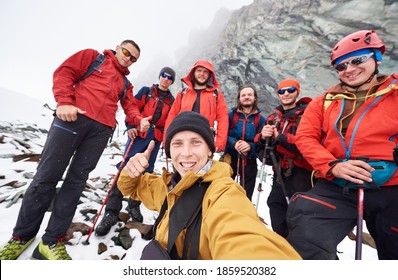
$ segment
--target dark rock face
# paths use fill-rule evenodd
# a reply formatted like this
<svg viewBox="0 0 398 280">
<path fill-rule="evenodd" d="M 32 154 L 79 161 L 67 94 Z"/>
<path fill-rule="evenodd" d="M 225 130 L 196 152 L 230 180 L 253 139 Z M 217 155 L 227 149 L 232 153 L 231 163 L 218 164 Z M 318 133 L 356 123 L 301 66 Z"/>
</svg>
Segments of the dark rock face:
<svg viewBox="0 0 398 280">
<path fill-rule="evenodd" d="M 375 29 L 388 47 L 379 72 L 389 74 L 393 72 L 398 60 L 398 19 L 396 15 L 398 11 L 398 2 L 390 0 L 349 0 L 255 0 L 252 4 L 227 15 L 225 11 L 219 14 L 220 20 L 215 19 L 213 24 L 201 33 L 196 32 L 195 37 L 201 39 L 189 44 L 189 49 L 195 43 L 195 51 L 186 51 L 179 65 L 180 73 L 185 76 L 198 58 L 209 59 L 215 68 L 217 78 L 226 97 L 228 108 L 234 106 L 238 88 L 245 83 L 251 83 L 256 87 L 259 93 L 259 106 L 263 111 L 263 115 L 268 115 L 277 104 L 276 89 L 278 83 L 285 78 L 296 78 L 301 84 L 302 96 L 314 97 L 325 92 L 329 88 L 338 82 L 338 78 L 330 64 L 330 50 L 340 39 L 353 32 L 365 29 Z M 227 23 L 224 29 L 220 28 L 219 21 Z M 224 19 L 229 16 L 229 21 Z"/>
</svg>

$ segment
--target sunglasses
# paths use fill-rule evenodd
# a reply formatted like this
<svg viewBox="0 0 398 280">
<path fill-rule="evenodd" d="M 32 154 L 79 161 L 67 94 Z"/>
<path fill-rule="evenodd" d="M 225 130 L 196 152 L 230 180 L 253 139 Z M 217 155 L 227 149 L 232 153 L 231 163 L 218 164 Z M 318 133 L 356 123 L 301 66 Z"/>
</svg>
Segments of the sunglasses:
<svg viewBox="0 0 398 280">
<path fill-rule="evenodd" d="M 130 57 L 130 61 L 134 63 L 135 62 L 137 61 L 137 58 L 130 53 L 126 48 L 121 47 L 122 52 L 126 57 Z"/>
<path fill-rule="evenodd" d="M 337 64 L 338 65 L 334 65 L 334 68 L 339 72 L 346 70 L 348 65 L 349 64 L 353 66 L 357 66 L 365 62 L 371 57 L 373 56 L 373 53 L 370 53 L 365 55 L 359 56 L 354 58 L 349 61 Z"/>
<path fill-rule="evenodd" d="M 172 75 L 167 75 L 167 74 L 163 72 L 161 75 L 161 77 L 166 78 L 171 81 L 173 81 L 173 79 L 174 79 Z"/>
<path fill-rule="evenodd" d="M 278 90 L 278 94 L 282 95 L 285 94 L 286 90 L 288 93 L 294 93 L 297 89 L 294 87 L 290 87 L 286 89 L 282 89 Z"/>
</svg>

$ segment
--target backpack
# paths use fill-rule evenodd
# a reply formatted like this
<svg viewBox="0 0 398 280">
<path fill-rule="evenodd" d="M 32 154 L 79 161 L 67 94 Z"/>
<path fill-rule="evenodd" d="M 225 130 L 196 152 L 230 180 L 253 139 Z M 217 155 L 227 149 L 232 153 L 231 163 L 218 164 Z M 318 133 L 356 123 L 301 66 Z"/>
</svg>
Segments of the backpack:
<svg viewBox="0 0 398 280">
<path fill-rule="evenodd" d="M 235 127 L 237 123 L 240 118 L 239 113 L 236 111 L 235 110 L 233 116 L 232 120 L 229 131 L 230 131 Z M 247 121 L 251 122 L 255 125 L 256 131 L 257 132 L 259 128 L 260 124 L 261 114 L 259 113 L 257 113 L 253 121 L 247 120 Z M 241 119 L 244 120 L 246 119 Z"/>
<path fill-rule="evenodd" d="M 151 97 L 152 98 L 154 90 L 154 88 L 155 87 L 151 86 L 147 95 L 146 94 L 145 103 L 146 105 Z M 164 104 L 169 105 L 171 107 L 174 102 L 174 100 L 175 100 L 173 96 L 171 94 L 170 99 L 170 104 L 168 104 L 164 102 L 158 98 L 158 101 L 163 103 Z"/>
<path fill-rule="evenodd" d="M 87 78 L 88 77 L 95 71 L 102 73 L 102 71 L 99 67 L 105 62 L 106 58 L 105 54 L 99 53 L 96 58 L 91 64 L 85 74 L 79 79 L 75 82 L 77 83 Z M 130 83 L 126 76 L 122 76 L 124 77 L 124 87 L 123 91 L 119 94 L 119 100 L 124 100 L 125 97 L 127 93 L 127 89 Z"/>
<path fill-rule="evenodd" d="M 147 244 L 142 253 L 141 260 L 168 259 L 197 259 L 199 252 L 200 233 L 202 221 L 202 204 L 204 195 L 210 183 L 209 182 L 203 183 L 201 178 L 199 178 L 194 185 L 183 192 L 181 196 L 170 210 L 169 218 L 168 247 L 166 251 L 157 240 L 153 239 Z M 179 257 L 175 246 L 175 242 L 180 233 L 185 229 L 187 229 L 184 242 L 182 258 Z M 167 208 L 167 195 L 153 227 L 152 237 L 155 237 L 156 228 L 163 217 Z"/>
</svg>

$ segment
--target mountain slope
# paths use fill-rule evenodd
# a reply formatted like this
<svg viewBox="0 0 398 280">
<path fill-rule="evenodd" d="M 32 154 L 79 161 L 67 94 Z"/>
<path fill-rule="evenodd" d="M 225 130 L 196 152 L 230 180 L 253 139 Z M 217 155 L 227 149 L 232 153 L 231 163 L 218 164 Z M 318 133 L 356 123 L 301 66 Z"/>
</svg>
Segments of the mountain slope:
<svg viewBox="0 0 398 280">
<path fill-rule="evenodd" d="M 331 66 L 329 58 L 331 49 L 337 41 L 350 33 L 364 29 L 375 29 L 383 39 L 387 47 L 380 70 L 387 74 L 392 73 L 398 61 L 398 19 L 396 15 L 398 11 L 398 1 L 386 0 L 347 0 L 255 0 L 252 4 L 235 11 L 230 17 L 228 23 L 221 32 L 219 26 L 213 30 L 212 26 L 196 35 L 203 40 L 201 52 L 182 57 L 179 65 L 183 73 L 187 73 L 194 62 L 199 57 L 208 59 L 213 63 L 217 76 L 230 108 L 234 105 L 237 89 L 244 83 L 249 82 L 256 86 L 260 94 L 259 104 L 265 115 L 269 114 L 278 103 L 276 97 L 276 88 L 278 83 L 285 78 L 295 78 L 300 81 L 302 89 L 302 96 L 314 97 L 325 92 L 324 91 L 339 81 Z M 213 31 L 218 35 L 216 39 L 206 40 Z"/>
</svg>

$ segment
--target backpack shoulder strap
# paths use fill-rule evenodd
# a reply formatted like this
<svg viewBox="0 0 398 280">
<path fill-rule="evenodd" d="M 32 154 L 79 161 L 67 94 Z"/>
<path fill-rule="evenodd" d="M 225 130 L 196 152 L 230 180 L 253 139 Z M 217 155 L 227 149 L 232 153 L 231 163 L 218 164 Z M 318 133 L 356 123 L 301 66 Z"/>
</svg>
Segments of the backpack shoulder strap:
<svg viewBox="0 0 398 280">
<path fill-rule="evenodd" d="M 184 240 L 183 258 L 187 258 L 187 252 L 190 251 L 189 259 L 197 259 L 199 252 L 199 242 L 201 219 L 202 204 L 204 195 L 210 183 L 202 183 L 201 177 L 193 186 L 183 192 L 183 193 L 171 210 L 169 215 L 170 219 L 169 226 L 168 250 L 173 258 L 173 250 L 176 254 L 175 242 L 182 230 L 187 229 L 187 233 L 189 233 L 188 239 Z"/>
<path fill-rule="evenodd" d="M 151 86 L 147 95 L 146 94 L 145 103 L 148 103 L 149 99 L 153 96 L 154 90 L 153 86 Z"/>
<path fill-rule="evenodd" d="M 185 94 L 188 89 L 187 87 L 183 87 L 181 90 L 180 106 L 180 110 L 181 109 L 182 101 Z"/>
<path fill-rule="evenodd" d="M 231 122 L 230 129 L 231 130 L 235 127 L 239 119 L 239 113 L 235 110 L 233 114 L 233 117 Z"/>
<path fill-rule="evenodd" d="M 215 89 L 214 91 L 214 95 L 216 98 L 216 102 L 218 102 L 218 89 Z"/>
<path fill-rule="evenodd" d="M 260 113 L 257 113 L 255 116 L 253 123 L 254 123 L 256 129 L 256 133 L 258 130 L 260 125 L 261 115 Z"/>
<path fill-rule="evenodd" d="M 106 58 L 105 54 L 99 53 L 96 58 L 91 64 L 86 72 L 81 78 L 76 81 L 76 83 L 81 81 L 87 78 L 88 77 L 95 71 L 102 73 L 102 71 L 99 67 L 105 62 Z M 119 100 L 124 100 L 124 99 L 126 96 L 128 87 L 130 83 L 126 76 L 122 76 L 124 77 L 124 87 L 123 91 L 119 94 Z"/>
<path fill-rule="evenodd" d="M 124 87 L 123 91 L 119 94 L 119 100 L 122 100 L 120 101 L 124 100 L 127 94 L 127 90 L 129 86 L 130 83 L 126 76 L 122 76 L 124 77 Z"/>
<path fill-rule="evenodd" d="M 76 81 L 79 82 L 85 79 L 89 76 L 95 71 L 97 71 L 102 74 L 102 70 L 98 68 L 105 62 L 106 58 L 104 54 L 100 53 L 99 53 L 96 58 L 91 64 L 86 72 L 81 78 Z"/>
</svg>

